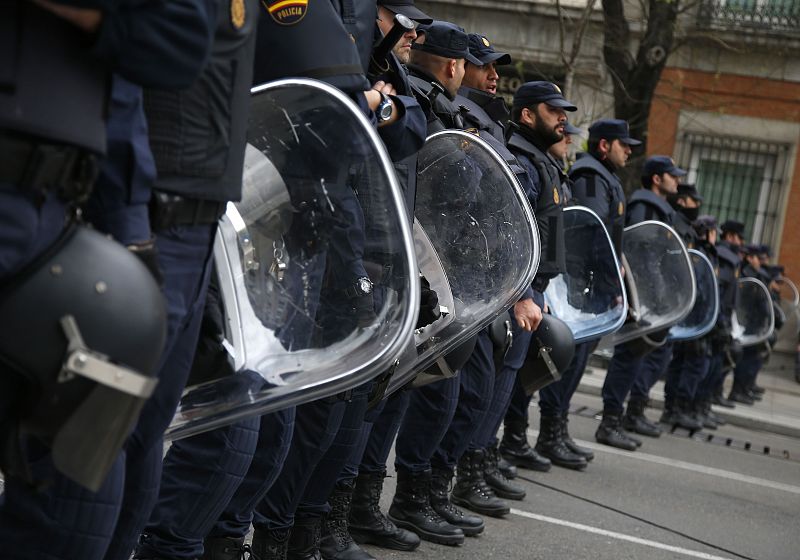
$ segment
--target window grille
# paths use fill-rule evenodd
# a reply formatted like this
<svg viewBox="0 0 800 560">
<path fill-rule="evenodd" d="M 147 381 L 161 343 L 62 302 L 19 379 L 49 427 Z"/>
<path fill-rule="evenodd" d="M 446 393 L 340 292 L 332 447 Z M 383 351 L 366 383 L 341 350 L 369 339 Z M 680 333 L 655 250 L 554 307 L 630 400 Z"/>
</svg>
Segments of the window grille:
<svg viewBox="0 0 800 560">
<path fill-rule="evenodd" d="M 730 219 L 737 219 L 745 224 L 748 241 L 756 243 L 766 243 L 774 247 L 780 239 L 780 221 L 788 183 L 786 175 L 791 145 L 695 133 L 682 133 L 681 138 L 681 151 L 676 158 L 678 164 L 688 170 L 687 182 L 696 184 L 699 191 L 704 197 L 701 213 L 715 215 L 720 223 Z"/>
</svg>

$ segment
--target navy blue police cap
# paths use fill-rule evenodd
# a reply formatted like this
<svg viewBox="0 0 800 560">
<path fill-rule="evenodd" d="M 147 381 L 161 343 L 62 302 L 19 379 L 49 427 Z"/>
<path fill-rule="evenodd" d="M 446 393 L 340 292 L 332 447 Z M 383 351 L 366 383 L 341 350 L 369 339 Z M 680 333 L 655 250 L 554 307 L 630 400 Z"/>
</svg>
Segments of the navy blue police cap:
<svg viewBox="0 0 800 560">
<path fill-rule="evenodd" d="M 485 36 L 475 33 L 468 34 L 469 50 L 472 55 L 481 62 L 482 65 L 493 63 L 497 65 L 506 65 L 511 64 L 512 60 L 509 54 L 496 51 L 490 42 Z"/>
<path fill-rule="evenodd" d="M 564 134 L 571 135 L 578 135 L 582 134 L 582 129 L 579 128 L 573 125 L 568 121 L 567 121 L 564 126 Z"/>
<path fill-rule="evenodd" d="M 671 157 L 660 155 L 649 157 L 644 163 L 642 175 L 644 177 L 650 177 L 653 175 L 662 175 L 666 173 L 676 177 L 686 176 L 687 172 L 681 168 L 677 167 Z"/>
<path fill-rule="evenodd" d="M 592 124 L 589 129 L 589 139 L 603 139 L 611 141 L 617 139 L 626 144 L 632 146 L 640 145 L 641 141 L 635 139 L 630 137 L 629 126 L 626 120 L 619 119 L 600 119 Z"/>
<path fill-rule="evenodd" d="M 772 255 L 770 246 L 766 244 L 763 244 L 759 246 L 759 253 L 767 255 L 769 257 L 773 256 Z"/>
<path fill-rule="evenodd" d="M 726 220 L 720 227 L 722 233 L 733 233 L 738 235 L 744 239 L 745 233 L 745 226 L 742 222 L 735 220 Z"/>
<path fill-rule="evenodd" d="M 692 222 L 692 225 L 697 232 L 702 233 L 713 230 L 717 230 L 717 220 L 713 215 L 705 214 L 700 216 Z"/>
<path fill-rule="evenodd" d="M 377 0 L 377 5 L 382 6 L 394 13 L 403 15 L 421 24 L 429 24 L 433 22 L 433 18 L 426 14 L 418 8 L 415 5 L 413 0 Z"/>
<path fill-rule="evenodd" d="M 703 202 L 704 198 L 697 189 L 695 184 L 679 184 L 677 192 L 678 197 L 689 197 L 699 202 Z"/>
<path fill-rule="evenodd" d="M 556 84 L 545 81 L 532 81 L 524 84 L 518 88 L 514 95 L 513 102 L 513 107 L 528 107 L 543 102 L 553 107 L 563 108 L 566 111 L 576 111 L 577 107 L 565 99 L 560 89 Z"/>
<path fill-rule="evenodd" d="M 757 256 L 760 252 L 760 245 L 756 244 L 743 244 L 741 248 L 742 253 L 748 256 Z"/>
<path fill-rule="evenodd" d="M 430 24 L 420 25 L 417 29 L 418 33 L 424 33 L 425 37 L 422 43 L 416 42 L 412 44 L 412 49 L 417 50 L 445 58 L 456 59 L 464 59 L 477 66 L 482 66 L 482 62 L 470 54 L 468 46 L 468 35 L 461 27 L 449 22 L 439 21 L 434 21 Z"/>
</svg>

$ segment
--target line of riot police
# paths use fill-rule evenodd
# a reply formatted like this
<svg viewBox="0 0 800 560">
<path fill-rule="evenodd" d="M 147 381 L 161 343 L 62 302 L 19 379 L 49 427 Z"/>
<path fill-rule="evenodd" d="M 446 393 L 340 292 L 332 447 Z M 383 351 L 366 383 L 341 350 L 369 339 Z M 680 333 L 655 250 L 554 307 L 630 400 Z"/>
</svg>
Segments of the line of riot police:
<svg viewBox="0 0 800 560">
<path fill-rule="evenodd" d="M 664 422 L 693 430 L 718 424 L 709 403 L 730 404 L 720 394 L 724 375 L 735 365 L 732 400 L 751 403 L 782 287 L 792 284 L 760 260 L 764 248 L 745 246 L 747 281 L 737 281 L 743 224 L 723 223 L 723 242 L 717 245 L 715 219 L 697 214 L 702 197 L 668 156 L 651 156 L 644 165 L 641 188 L 627 204 L 618 175 L 636 144 L 624 121 L 603 118 L 589 128 L 588 150 L 567 168 L 565 155 L 575 129 L 566 114 L 577 110 L 554 83 L 535 81 L 519 87 L 510 110 L 497 94 L 497 66 L 512 63 L 487 37 L 429 17 L 407 0 L 368 2 L 205 0 L 123 3 L 14 0 L 2 9 L 2 35 L 9 38 L 0 103 L 3 216 L 0 251 L 2 362 L 0 540 L 7 558 L 186 559 L 372 559 L 357 542 L 410 552 L 424 540 L 455 546 L 485 530 L 482 515 L 503 517 L 526 492 L 512 480 L 518 467 L 546 472 L 553 465 L 582 471 L 595 456 L 568 435 L 568 407 L 591 354 L 603 337 L 616 347 L 603 390 L 604 410 L 596 440 L 632 451 L 642 443 L 629 432 L 657 436 L 661 429 L 643 416 L 648 393 L 657 378 L 668 370 Z M 379 504 L 391 448 L 395 447 L 396 492 L 387 515 Z M 541 419 L 536 446 L 527 444 L 529 400 L 538 390 Z M 48 84 L 64 89 L 54 101 Z"/>
</svg>

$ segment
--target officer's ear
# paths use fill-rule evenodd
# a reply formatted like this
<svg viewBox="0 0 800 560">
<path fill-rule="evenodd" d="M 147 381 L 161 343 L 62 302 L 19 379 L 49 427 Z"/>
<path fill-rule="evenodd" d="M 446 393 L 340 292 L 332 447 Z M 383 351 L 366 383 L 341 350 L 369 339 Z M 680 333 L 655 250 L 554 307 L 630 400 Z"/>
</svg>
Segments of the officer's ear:
<svg viewBox="0 0 800 560">
<path fill-rule="evenodd" d="M 455 78 L 457 74 L 456 71 L 458 63 L 459 62 L 455 59 L 449 59 L 447 65 L 447 73 L 449 78 Z"/>
<path fill-rule="evenodd" d="M 536 121 L 536 114 L 533 107 L 523 107 L 520 114 L 520 118 L 519 122 L 527 125 L 533 127 Z"/>
</svg>

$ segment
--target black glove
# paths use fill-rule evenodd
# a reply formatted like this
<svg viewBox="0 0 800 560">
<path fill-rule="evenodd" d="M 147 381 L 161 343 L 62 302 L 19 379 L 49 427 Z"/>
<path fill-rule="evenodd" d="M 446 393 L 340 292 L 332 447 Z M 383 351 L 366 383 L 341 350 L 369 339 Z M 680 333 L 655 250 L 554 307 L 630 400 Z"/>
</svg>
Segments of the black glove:
<svg viewBox="0 0 800 560">
<path fill-rule="evenodd" d="M 416 328 L 419 329 L 432 323 L 440 317 L 440 313 L 438 297 L 436 291 L 431 289 L 430 284 L 424 276 L 420 275 L 421 290 L 420 307 Z"/>
</svg>

